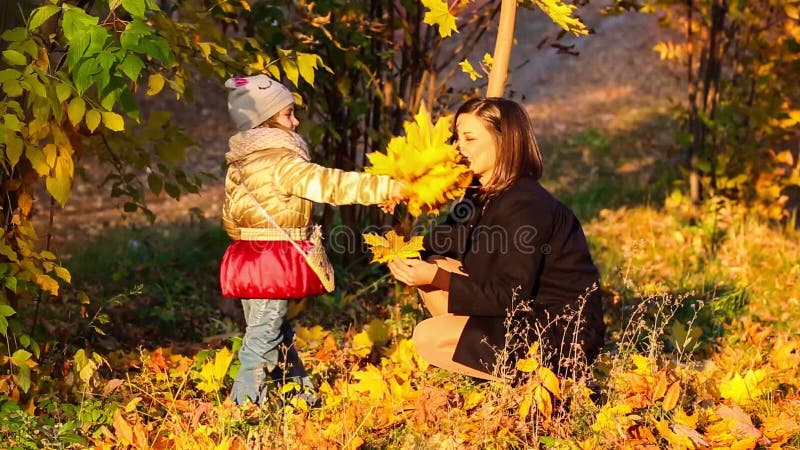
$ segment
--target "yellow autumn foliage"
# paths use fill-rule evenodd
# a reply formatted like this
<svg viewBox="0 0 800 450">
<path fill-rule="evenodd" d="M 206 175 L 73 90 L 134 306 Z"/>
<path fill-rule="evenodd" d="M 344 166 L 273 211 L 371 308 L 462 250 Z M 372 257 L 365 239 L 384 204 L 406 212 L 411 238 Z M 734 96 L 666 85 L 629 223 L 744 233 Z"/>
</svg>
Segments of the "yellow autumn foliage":
<svg viewBox="0 0 800 450">
<path fill-rule="evenodd" d="M 199 372 L 195 374 L 198 381 L 197 388 L 207 393 L 214 393 L 219 391 L 223 383 L 224 378 L 233 359 L 234 354 L 229 351 L 226 346 L 216 352 L 215 356 L 204 364 Z"/>
<path fill-rule="evenodd" d="M 405 137 L 393 137 L 388 145 L 385 153 L 374 152 L 366 155 L 372 166 L 365 168 L 366 172 L 379 175 L 387 175 L 395 179 L 405 182 L 404 196 L 407 200 L 408 212 L 414 216 L 418 216 L 424 212 L 436 214 L 438 210 L 451 201 L 460 198 L 471 181 L 472 173 L 465 165 L 461 164 L 461 156 L 454 146 L 448 142 L 451 135 L 451 117 L 440 118 L 434 125 L 428 111 L 422 106 L 413 121 L 404 123 Z"/>
<path fill-rule="evenodd" d="M 417 258 L 421 255 L 418 253 L 424 249 L 422 244 L 423 240 L 423 236 L 414 236 L 407 242 L 403 237 L 398 235 L 392 230 L 383 237 L 373 233 L 368 233 L 363 235 L 364 241 L 369 247 L 373 255 L 371 262 L 376 262 L 380 263 L 390 261 L 395 258 Z"/>
<path fill-rule="evenodd" d="M 743 377 L 738 373 L 721 381 L 719 385 L 720 394 L 723 398 L 732 400 L 740 405 L 744 405 L 759 397 L 766 392 L 762 385 L 766 377 L 766 372 L 762 369 L 756 370 L 748 370 Z"/>
<path fill-rule="evenodd" d="M 429 10 L 425 12 L 424 19 L 424 23 L 431 25 L 438 25 L 439 33 L 441 37 L 449 37 L 454 32 L 458 32 L 456 24 L 456 17 L 451 13 L 448 1 L 444 0 L 422 0 L 423 5 Z"/>
<path fill-rule="evenodd" d="M 545 13 L 558 25 L 565 31 L 569 32 L 576 36 L 589 34 L 589 30 L 578 17 L 574 16 L 574 10 L 578 7 L 560 0 L 529 0 Z M 526 0 L 523 3 L 530 1 Z"/>
</svg>

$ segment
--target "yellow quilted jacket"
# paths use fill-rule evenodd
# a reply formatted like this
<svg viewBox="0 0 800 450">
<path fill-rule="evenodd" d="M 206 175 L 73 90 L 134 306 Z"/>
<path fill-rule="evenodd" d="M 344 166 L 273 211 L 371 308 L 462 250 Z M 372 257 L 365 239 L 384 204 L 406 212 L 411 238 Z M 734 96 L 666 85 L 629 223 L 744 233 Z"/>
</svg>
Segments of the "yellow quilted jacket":
<svg viewBox="0 0 800 450">
<path fill-rule="evenodd" d="M 225 186 L 226 195 L 223 210 L 223 226 L 232 239 L 258 240 L 264 238 L 264 233 L 269 233 L 275 239 L 275 229 L 264 216 L 244 187 L 250 190 L 255 198 L 280 226 L 290 231 L 311 225 L 312 202 L 327 203 L 335 205 L 356 204 L 377 204 L 389 199 L 394 188 L 394 181 L 388 177 L 328 168 L 310 162 L 307 147 L 303 138 L 295 133 L 276 128 L 256 128 L 237 133 L 230 138 L 226 159 L 229 165 Z"/>
</svg>

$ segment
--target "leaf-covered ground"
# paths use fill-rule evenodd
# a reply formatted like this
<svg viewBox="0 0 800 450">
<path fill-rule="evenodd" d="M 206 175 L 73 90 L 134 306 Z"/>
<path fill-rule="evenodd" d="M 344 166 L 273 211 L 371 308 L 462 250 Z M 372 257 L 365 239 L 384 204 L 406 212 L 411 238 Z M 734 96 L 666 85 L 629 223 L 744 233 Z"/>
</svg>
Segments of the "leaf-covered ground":
<svg viewBox="0 0 800 450">
<path fill-rule="evenodd" d="M 105 263 L 128 278 L 147 280 L 138 291 L 110 299 L 97 318 L 77 311 L 74 323 L 86 327 L 65 335 L 76 345 L 64 347 L 61 361 L 46 361 L 48 376 L 37 379 L 30 395 L 21 396 L 11 376 L 0 379 L 3 394 L 1 428 L 13 448 L 53 447 L 138 448 L 535 448 L 795 448 L 800 447 L 800 343 L 798 314 L 800 250 L 796 234 L 752 218 L 748 212 L 729 205 L 698 217 L 675 195 L 661 208 L 633 207 L 603 210 L 585 225 L 603 275 L 603 289 L 609 335 L 605 353 L 591 371 L 560 379 L 538 364 L 535 352 L 519 366 L 529 376 L 518 386 L 480 382 L 431 368 L 417 356 L 409 339 L 414 323 L 424 315 L 414 294 L 376 274 L 341 279 L 344 290 L 314 300 L 298 315 L 296 344 L 320 391 L 321 403 L 313 409 L 292 397 L 293 383 L 277 383 L 267 406 L 239 408 L 226 399 L 236 369 L 237 327 L 228 317 L 210 310 L 201 288 L 187 287 L 197 297 L 187 298 L 158 285 L 181 273 L 181 266 L 204 270 L 203 265 L 191 266 L 182 254 L 191 247 L 214 239 L 213 225 L 184 226 L 177 237 L 149 234 L 146 241 L 154 245 L 172 242 L 175 251 L 156 254 L 138 253 L 137 261 L 111 261 L 111 255 L 92 254 L 95 263 Z M 125 323 L 149 332 L 135 335 L 120 327 Z M 147 271 L 157 265 L 175 270 L 165 275 Z M 83 313 L 92 313 L 96 305 L 92 301 Z M 58 326 L 45 315 L 44 324 Z"/>
</svg>

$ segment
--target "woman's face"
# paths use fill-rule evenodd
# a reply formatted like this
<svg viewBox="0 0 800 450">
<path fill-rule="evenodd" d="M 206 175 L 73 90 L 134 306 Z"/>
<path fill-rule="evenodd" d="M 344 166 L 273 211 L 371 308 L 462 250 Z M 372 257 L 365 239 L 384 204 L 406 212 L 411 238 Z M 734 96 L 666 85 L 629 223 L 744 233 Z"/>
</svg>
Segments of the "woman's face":
<svg viewBox="0 0 800 450">
<path fill-rule="evenodd" d="M 297 127 L 299 126 L 299 122 L 294 113 L 294 105 L 289 105 L 280 111 L 277 115 L 275 122 L 283 127 L 292 131 L 296 131 Z"/>
<path fill-rule="evenodd" d="M 496 163 L 497 145 L 494 136 L 480 118 L 470 113 L 463 113 L 458 116 L 456 127 L 456 144 L 459 151 L 467 160 L 470 168 L 479 178 L 482 184 L 486 186 L 492 175 Z"/>
</svg>

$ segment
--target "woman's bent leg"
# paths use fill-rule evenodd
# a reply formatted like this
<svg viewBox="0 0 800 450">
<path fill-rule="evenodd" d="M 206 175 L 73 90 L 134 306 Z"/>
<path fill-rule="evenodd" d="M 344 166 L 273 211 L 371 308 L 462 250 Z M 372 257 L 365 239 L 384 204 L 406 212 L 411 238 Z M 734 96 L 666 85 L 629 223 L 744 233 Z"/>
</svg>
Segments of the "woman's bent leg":
<svg viewBox="0 0 800 450">
<path fill-rule="evenodd" d="M 450 314 L 444 314 L 424 320 L 415 327 L 412 339 L 418 354 L 426 361 L 435 366 L 457 373 L 491 381 L 503 381 L 490 374 L 453 361 L 453 356 L 463 330 L 468 320 L 468 316 L 457 316 Z"/>
<path fill-rule="evenodd" d="M 268 372 L 272 371 L 278 364 L 279 358 L 279 346 L 284 340 L 282 327 L 288 307 L 288 300 L 243 299 L 242 302 L 247 326 L 238 355 L 241 364 L 231 392 L 231 399 L 238 404 L 242 404 L 248 400 L 261 404 L 264 400 L 262 393 L 262 386 L 266 380 Z"/>
</svg>

